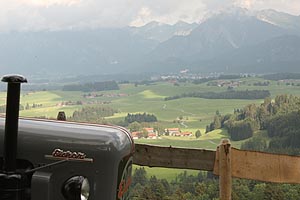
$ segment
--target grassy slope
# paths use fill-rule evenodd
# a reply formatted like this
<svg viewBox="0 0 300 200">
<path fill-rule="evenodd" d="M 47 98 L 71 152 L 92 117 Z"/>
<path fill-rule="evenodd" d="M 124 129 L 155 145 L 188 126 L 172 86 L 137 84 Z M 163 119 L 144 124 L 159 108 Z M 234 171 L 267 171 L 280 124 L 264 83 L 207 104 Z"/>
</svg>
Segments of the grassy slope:
<svg viewBox="0 0 300 200">
<path fill-rule="evenodd" d="M 79 109 L 81 106 L 59 106 L 58 104 L 63 101 L 75 101 L 80 100 L 85 102 L 106 101 L 111 101 L 110 106 L 119 110 L 119 113 L 106 119 L 110 121 L 121 120 L 129 113 L 142 112 L 152 113 L 156 115 L 163 126 L 168 127 L 179 127 L 185 131 L 191 131 L 194 133 L 197 129 L 201 129 L 202 135 L 199 139 L 191 138 L 164 137 L 158 140 L 139 140 L 135 142 L 162 145 L 211 149 L 215 149 L 221 138 L 227 137 L 227 131 L 217 130 L 205 135 L 205 126 L 211 122 L 217 109 L 223 114 L 228 113 L 232 113 L 234 108 L 241 108 L 250 103 L 261 103 L 263 100 L 214 100 L 195 98 L 187 98 L 168 101 L 164 101 L 165 97 L 181 94 L 185 92 L 223 91 L 227 89 L 203 84 L 199 85 L 189 84 L 183 84 L 176 86 L 170 83 L 157 83 L 152 85 L 135 87 L 131 84 L 122 84 L 119 91 L 113 91 L 97 92 L 100 94 L 126 94 L 129 96 L 121 97 L 100 97 L 92 99 L 84 99 L 81 92 L 49 91 L 30 93 L 23 93 L 21 97 L 21 102 L 24 106 L 28 103 L 30 106 L 34 103 L 44 105 L 40 108 L 21 111 L 20 115 L 33 117 L 37 116 L 56 117 L 57 113 L 62 110 L 66 112 L 67 116 L 71 116 L 74 110 Z M 252 90 L 256 89 L 260 90 L 265 89 L 270 90 L 273 98 L 279 94 L 291 94 L 300 95 L 299 87 L 295 86 L 277 85 L 276 82 L 271 82 L 271 85 L 266 87 L 256 86 L 250 86 L 247 84 L 264 80 L 258 79 L 244 79 L 247 83 L 237 89 L 242 90 L 248 89 Z M 183 171 L 176 169 L 171 170 L 167 169 L 147 168 L 149 176 L 154 175 L 165 178 L 169 180 L 176 174 Z M 181 125 L 172 121 L 183 115 L 184 123 L 187 127 Z M 0 91 L 0 105 L 5 104 L 5 93 Z M 233 142 L 233 146 L 239 148 L 243 141 L 238 142 Z M 197 173 L 197 171 L 188 171 L 191 173 Z"/>
</svg>

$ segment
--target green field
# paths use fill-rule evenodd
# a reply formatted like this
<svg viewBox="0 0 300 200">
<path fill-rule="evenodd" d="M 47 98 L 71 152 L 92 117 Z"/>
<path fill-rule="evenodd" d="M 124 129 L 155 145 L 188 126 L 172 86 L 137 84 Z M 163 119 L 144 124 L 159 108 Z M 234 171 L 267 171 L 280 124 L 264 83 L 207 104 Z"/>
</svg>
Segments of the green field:
<svg viewBox="0 0 300 200">
<path fill-rule="evenodd" d="M 22 110 L 19 116 L 30 117 L 39 117 L 56 118 L 58 111 L 65 111 L 67 116 L 71 116 L 74 111 L 79 109 L 83 106 L 94 105 L 105 101 L 110 102 L 109 106 L 119 111 L 113 116 L 105 118 L 110 123 L 112 123 L 123 120 L 127 113 L 150 113 L 156 115 L 160 124 L 165 128 L 179 127 L 183 131 L 190 131 L 194 134 L 197 129 L 201 130 L 202 136 L 197 141 L 194 137 L 187 140 L 176 138 L 164 138 L 160 140 L 153 141 L 149 140 L 140 140 L 141 143 L 151 143 L 161 145 L 168 145 L 205 148 L 215 148 L 214 143 L 219 143 L 220 139 L 227 136 L 225 132 L 219 137 L 208 138 L 215 133 L 204 135 L 206 126 L 212 121 L 217 109 L 221 114 L 232 113 L 235 108 L 241 108 L 248 104 L 254 103 L 259 104 L 264 100 L 207 99 L 197 98 L 184 98 L 168 101 L 164 101 L 165 97 L 177 95 L 189 92 L 204 92 L 211 91 L 218 92 L 227 90 L 227 87 L 209 86 L 205 83 L 197 85 L 189 83 L 180 83 L 180 86 L 176 86 L 172 83 L 166 82 L 159 82 L 149 85 L 138 85 L 137 87 L 133 84 L 120 84 L 120 90 L 96 92 L 103 96 L 92 98 L 83 98 L 84 92 L 49 91 L 41 91 L 31 92 L 23 91 L 21 98 L 21 104 L 24 106 L 29 105 L 31 109 Z M 266 80 L 256 78 L 242 78 L 242 84 L 236 89 L 241 90 L 269 90 L 273 98 L 279 94 L 291 94 L 300 95 L 300 86 L 288 86 L 284 84 L 278 85 L 276 81 L 270 81 L 270 86 L 253 86 L 253 83 Z M 70 102 L 82 101 L 84 105 L 62 105 L 62 102 Z M 0 91 L 0 105 L 5 104 L 5 93 Z M 180 117 L 183 119 L 181 125 L 173 121 Z M 41 106 L 33 108 L 32 104 L 40 104 Z"/>
<path fill-rule="evenodd" d="M 165 97 L 177 95 L 189 92 L 204 92 L 211 91 L 218 92 L 227 90 L 227 87 L 207 86 L 206 83 L 197 85 L 189 83 L 180 83 L 180 86 L 174 86 L 174 84 L 166 82 L 159 82 L 149 85 L 138 85 L 137 87 L 133 84 L 120 84 L 120 90 L 96 92 L 102 96 L 93 98 L 83 98 L 84 92 L 49 91 L 23 92 L 21 96 L 21 103 L 24 107 L 29 104 L 30 109 L 22 110 L 19 116 L 28 117 L 39 117 L 56 118 L 59 111 L 65 111 L 67 117 L 72 115 L 74 111 L 79 109 L 84 106 L 99 104 L 99 102 L 111 102 L 107 105 L 119 111 L 114 115 L 105 119 L 111 123 L 123 120 L 127 113 L 150 113 L 156 115 L 160 124 L 165 128 L 173 128 L 177 127 L 184 131 L 190 131 L 194 134 L 197 129 L 201 130 L 202 136 L 197 139 L 194 137 L 170 137 L 164 136 L 160 139 L 140 139 L 135 142 L 140 143 L 144 143 L 157 145 L 186 147 L 189 148 L 195 148 L 216 149 L 222 138 L 227 138 L 229 134 L 224 130 L 216 130 L 204 135 L 206 126 L 212 121 L 217 109 L 221 114 L 232 113 L 235 108 L 241 108 L 250 103 L 260 104 L 263 100 L 236 100 L 220 99 L 184 98 L 168 101 L 164 101 Z M 289 94 L 300 95 L 300 86 L 288 86 L 284 84 L 279 85 L 274 81 L 270 81 L 270 86 L 253 86 L 253 83 L 264 80 L 256 78 L 240 79 L 244 82 L 236 89 L 241 90 L 270 90 L 272 98 L 279 94 Z M 156 169 L 147 169 L 149 175 L 156 175 L 162 178 L 166 178 L 169 180 L 176 174 L 183 170 Z M 82 101 L 84 105 L 63 105 L 62 102 L 75 102 Z M 0 105 L 5 105 L 5 92 L 0 92 Z M 233 146 L 239 148 L 243 141 L 232 142 Z M 181 125 L 173 121 L 180 117 L 183 119 Z M 32 104 L 41 104 L 33 109 Z M 194 174 L 195 171 L 188 171 Z"/>
</svg>

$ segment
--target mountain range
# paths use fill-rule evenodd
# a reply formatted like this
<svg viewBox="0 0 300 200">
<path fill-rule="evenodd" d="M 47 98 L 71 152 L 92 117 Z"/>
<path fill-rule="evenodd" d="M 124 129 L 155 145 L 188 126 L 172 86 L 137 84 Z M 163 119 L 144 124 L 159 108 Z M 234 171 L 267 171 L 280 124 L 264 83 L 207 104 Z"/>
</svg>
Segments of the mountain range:
<svg viewBox="0 0 300 200">
<path fill-rule="evenodd" d="M 78 75 L 134 73 L 158 73 L 175 72 L 181 69 L 189 69 L 195 72 L 255 73 L 294 72 L 300 72 L 300 17 L 272 10 L 265 10 L 253 12 L 240 8 L 234 8 L 212 15 L 201 23 L 188 23 L 181 21 L 173 25 L 156 22 L 151 22 L 141 27 L 105 28 L 81 30 L 41 31 L 13 31 L 0 33 L 0 68 L 2 73 L 38 74 L 43 75 L 65 75 L 69 74 Z"/>
</svg>

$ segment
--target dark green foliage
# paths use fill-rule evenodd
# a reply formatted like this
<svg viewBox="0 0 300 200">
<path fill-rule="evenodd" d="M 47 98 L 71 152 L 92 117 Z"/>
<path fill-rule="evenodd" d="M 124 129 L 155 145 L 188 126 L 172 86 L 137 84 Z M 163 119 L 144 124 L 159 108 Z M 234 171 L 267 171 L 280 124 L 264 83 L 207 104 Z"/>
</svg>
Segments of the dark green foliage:
<svg viewBox="0 0 300 200">
<path fill-rule="evenodd" d="M 6 113 L 6 105 L 1 105 L 0 108 L 0 113 Z M 19 109 L 20 111 L 25 109 L 23 105 L 21 104 L 20 103 Z"/>
<path fill-rule="evenodd" d="M 242 77 L 240 75 L 232 74 L 225 74 L 227 75 L 223 74 L 221 75 L 220 75 L 218 79 L 222 79 L 226 80 L 227 79 L 238 79 Z"/>
<path fill-rule="evenodd" d="M 299 130 L 300 132 L 300 113 L 299 111 L 297 112 L 292 112 L 288 114 L 275 116 L 269 119 L 266 123 L 266 128 L 268 132 L 269 137 L 282 137 L 288 135 L 292 136 L 298 133 Z"/>
<path fill-rule="evenodd" d="M 275 184 L 266 184 L 266 186 L 264 192 L 264 198 L 262 199 L 267 200 L 280 200 L 285 199 L 284 197 L 284 193 L 281 187 L 279 186 L 281 185 Z"/>
<path fill-rule="evenodd" d="M 175 180 L 171 181 L 170 183 L 164 179 L 159 179 L 155 176 L 153 176 L 148 179 L 144 168 L 137 168 L 133 176 L 133 180 L 131 192 L 131 199 L 138 200 L 142 199 L 157 200 L 200 200 L 198 199 L 206 200 L 210 200 L 218 198 L 218 180 L 208 178 L 207 173 L 205 172 L 199 172 L 198 176 L 188 175 L 186 171 L 176 176 Z"/>
<path fill-rule="evenodd" d="M 251 196 L 252 196 L 252 192 L 250 191 L 249 182 L 248 182 L 244 180 L 239 179 L 235 179 L 233 182 L 233 187 L 234 189 L 232 191 L 232 200 L 247 200 L 252 199 Z"/>
<path fill-rule="evenodd" d="M 141 131 L 143 127 L 142 126 L 141 124 L 135 121 L 136 122 L 132 122 L 132 123 L 128 125 L 128 129 L 132 132 L 134 132 Z"/>
<path fill-rule="evenodd" d="M 137 200 L 145 199 L 152 200 L 217 200 L 219 196 L 219 180 L 214 176 L 210 176 L 208 172 L 199 172 L 197 176 L 193 175 L 188 175 L 186 171 L 177 175 L 173 181 L 169 182 L 164 179 L 160 179 L 155 176 L 148 178 L 145 168 L 137 168 L 133 175 L 133 181 L 131 187 L 130 199 Z M 285 199 L 292 200 L 298 200 L 300 193 L 300 185 L 284 184 L 274 184 L 242 179 L 233 179 L 232 186 L 232 200 L 281 200 Z"/>
<path fill-rule="evenodd" d="M 194 84 L 201 84 L 209 81 L 216 80 L 216 78 L 204 78 L 200 79 L 197 79 L 192 82 Z"/>
<path fill-rule="evenodd" d="M 263 82 L 257 82 L 252 85 L 256 86 L 269 86 L 270 82 L 269 81 L 265 81 Z"/>
<path fill-rule="evenodd" d="M 264 79 L 273 80 L 277 80 L 292 79 L 300 79 L 300 74 L 298 73 L 279 73 L 275 74 L 268 74 L 263 76 Z"/>
<path fill-rule="evenodd" d="M 236 141 L 246 139 L 252 137 L 255 130 L 256 130 L 255 125 L 255 121 L 251 120 L 252 119 L 248 119 L 246 120 L 233 122 L 228 128 L 228 132 L 231 138 L 231 139 Z"/>
<path fill-rule="evenodd" d="M 211 131 L 210 125 L 208 125 L 207 124 L 205 133 L 207 133 Z"/>
<path fill-rule="evenodd" d="M 112 116 L 113 114 L 117 112 L 117 111 L 109 107 L 99 106 L 86 106 L 88 107 L 84 107 L 80 110 L 76 111 L 74 111 L 72 116 L 68 119 L 71 121 L 89 122 L 92 123 L 103 123 L 104 117 Z"/>
<path fill-rule="evenodd" d="M 137 88 L 138 85 L 146 85 L 144 86 L 154 85 L 155 83 L 155 81 L 147 80 L 142 80 L 144 81 L 139 81 L 134 83 L 134 84 Z"/>
<path fill-rule="evenodd" d="M 218 128 L 227 128 L 232 140 L 239 140 L 246 139 L 253 136 L 254 132 L 258 130 L 266 130 L 269 137 L 272 137 L 268 148 L 264 148 L 265 150 L 270 151 L 282 152 L 296 154 L 300 151 L 295 149 L 300 149 L 300 98 L 292 95 L 279 95 L 275 97 L 274 103 L 270 98 L 265 98 L 264 102 L 260 105 L 250 104 L 241 109 L 234 109 L 234 113 L 223 116 L 219 114 L 216 114 L 212 123 L 206 127 L 206 131 L 210 131 Z M 253 146 L 250 142 L 244 147 L 247 148 L 252 148 L 247 145 Z M 260 144 L 259 150 L 263 149 L 264 144 Z M 220 120 L 221 126 L 219 127 L 219 122 Z"/>
<path fill-rule="evenodd" d="M 210 99 L 263 99 L 270 96 L 270 92 L 267 90 L 248 90 L 242 91 L 228 90 L 224 92 L 214 93 L 216 92 L 199 92 L 185 93 L 181 95 L 177 95 L 165 98 L 165 101 L 177 99 L 181 98 L 192 97 Z"/>
<path fill-rule="evenodd" d="M 195 133 L 196 138 L 199 138 L 201 135 L 201 131 L 199 130 L 198 129 Z"/>
<path fill-rule="evenodd" d="M 88 83 L 84 84 L 77 84 L 67 85 L 63 86 L 62 90 L 65 91 L 78 91 L 89 92 L 98 91 L 115 90 L 119 90 L 119 88 L 118 84 L 114 81 L 107 81 L 103 82 Z"/>
<path fill-rule="evenodd" d="M 272 138 L 269 144 L 269 149 L 273 151 L 280 150 L 278 149 L 284 150 L 280 152 L 282 152 L 292 154 L 299 154 L 300 144 L 300 113 L 299 111 L 297 112 L 293 112 L 286 115 L 282 115 L 276 116 L 272 118 L 268 121 L 267 126 L 268 135 Z"/>
<path fill-rule="evenodd" d="M 261 137 L 254 137 L 249 140 L 245 142 L 241 145 L 241 149 L 246 150 L 264 151 L 267 149 L 267 143 L 265 139 Z"/>
<path fill-rule="evenodd" d="M 147 113 L 140 114 L 142 113 L 132 114 L 128 113 L 126 117 L 125 118 L 125 122 L 129 124 L 135 122 L 140 122 L 138 123 L 145 122 L 157 122 L 157 119 L 155 115 L 151 114 L 145 114 Z"/>
<path fill-rule="evenodd" d="M 229 75 L 221 75 L 217 78 L 217 77 L 204 78 L 193 80 L 193 82 L 191 83 L 196 84 L 200 84 L 211 81 L 215 80 L 219 80 L 217 79 L 222 80 L 233 79 L 238 79 L 242 77 L 239 75 L 231 74 L 227 74 Z"/>
<path fill-rule="evenodd" d="M 136 168 L 134 172 L 133 177 L 132 186 L 136 186 L 134 185 L 139 184 L 143 186 L 144 186 L 148 183 L 147 176 L 146 177 L 147 173 L 144 167 L 139 167 L 141 168 Z"/>
</svg>

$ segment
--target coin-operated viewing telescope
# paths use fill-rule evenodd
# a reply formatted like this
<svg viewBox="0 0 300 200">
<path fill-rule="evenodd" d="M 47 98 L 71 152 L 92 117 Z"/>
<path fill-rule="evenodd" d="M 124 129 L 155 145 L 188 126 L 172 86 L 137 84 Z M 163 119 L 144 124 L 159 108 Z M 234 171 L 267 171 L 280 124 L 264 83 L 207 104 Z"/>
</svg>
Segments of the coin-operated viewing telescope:
<svg viewBox="0 0 300 200">
<path fill-rule="evenodd" d="M 122 127 L 49 120 L 27 119 L 19 119 L 19 106 L 20 84 L 27 81 L 23 76 L 4 76 L 1 81 L 8 82 L 7 101 L 6 118 L 0 118 L 0 200 L 101 200 L 124 200 L 128 199 L 128 192 L 131 181 L 132 161 L 134 149 L 134 144 L 129 132 Z"/>
</svg>

